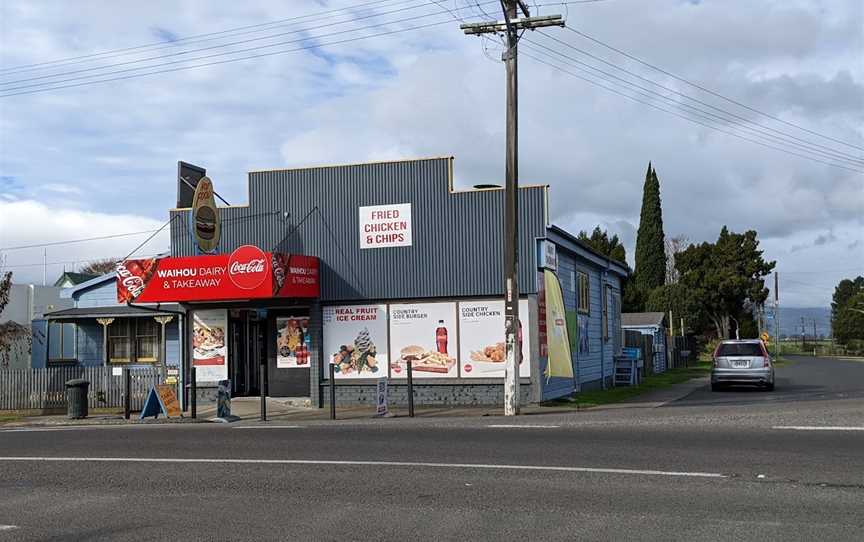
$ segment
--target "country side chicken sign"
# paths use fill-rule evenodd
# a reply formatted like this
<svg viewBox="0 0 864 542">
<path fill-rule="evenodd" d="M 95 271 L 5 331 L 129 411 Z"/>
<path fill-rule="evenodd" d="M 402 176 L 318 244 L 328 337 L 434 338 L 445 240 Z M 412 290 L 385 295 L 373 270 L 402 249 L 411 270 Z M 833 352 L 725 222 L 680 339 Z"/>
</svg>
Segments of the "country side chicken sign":
<svg viewBox="0 0 864 542">
<path fill-rule="evenodd" d="M 208 301 L 220 301 L 285 297 L 314 298 L 319 296 L 319 260 L 315 257 L 301 255 L 265 252 L 256 246 L 246 245 L 239 247 L 230 254 L 126 260 L 117 266 L 117 298 L 119 303 L 139 302 L 146 303 Z"/>
</svg>

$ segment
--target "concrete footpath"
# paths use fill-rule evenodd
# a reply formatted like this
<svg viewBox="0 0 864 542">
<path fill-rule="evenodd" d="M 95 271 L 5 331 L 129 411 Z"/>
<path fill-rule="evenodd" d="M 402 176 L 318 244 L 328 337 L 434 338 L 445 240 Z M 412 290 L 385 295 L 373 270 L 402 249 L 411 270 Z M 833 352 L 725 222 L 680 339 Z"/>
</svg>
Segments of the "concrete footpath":
<svg viewBox="0 0 864 542">
<path fill-rule="evenodd" d="M 188 412 L 179 418 L 149 418 L 141 421 L 134 412 L 130 420 L 125 420 L 120 413 L 104 413 L 94 414 L 85 419 L 69 419 L 64 415 L 52 415 L 21 417 L 0 423 L 0 428 L 135 424 L 146 425 L 172 423 L 205 423 L 217 421 L 215 404 L 199 405 L 196 419 L 190 418 Z M 528 416 L 637 408 L 656 408 L 685 397 L 707 384 L 707 378 L 698 378 L 662 389 L 650 391 L 619 403 L 578 408 L 574 405 L 525 405 L 520 409 L 522 414 Z M 310 404 L 308 400 L 287 398 L 267 398 L 267 422 L 286 423 L 329 420 L 330 415 L 329 405 L 319 408 Z M 502 408 L 498 406 L 463 406 L 459 407 L 415 405 L 415 416 L 426 418 L 452 417 L 456 418 L 493 417 L 502 415 Z M 231 402 L 232 415 L 239 424 L 260 423 L 260 399 L 256 397 L 235 398 Z M 375 408 L 371 406 L 336 407 L 336 417 L 340 420 L 367 420 L 375 417 Z M 392 417 L 408 417 L 407 406 L 399 405 L 390 409 Z"/>
</svg>

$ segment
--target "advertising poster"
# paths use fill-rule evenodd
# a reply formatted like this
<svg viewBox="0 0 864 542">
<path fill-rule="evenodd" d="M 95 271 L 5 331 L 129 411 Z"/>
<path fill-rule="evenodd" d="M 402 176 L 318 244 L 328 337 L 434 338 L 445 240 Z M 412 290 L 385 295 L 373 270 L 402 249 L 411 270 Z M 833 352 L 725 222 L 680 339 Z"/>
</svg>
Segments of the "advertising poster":
<svg viewBox="0 0 864 542">
<path fill-rule="evenodd" d="M 196 382 L 211 382 L 228 379 L 227 320 L 227 309 L 215 309 L 213 310 L 194 310 L 193 315 L 193 336 L 192 340 L 193 354 L 193 364 L 196 369 Z"/>
<path fill-rule="evenodd" d="M 461 376 L 468 378 L 503 378 L 505 374 L 504 313 L 504 300 L 459 302 L 460 350 Z M 522 361 L 519 372 L 521 377 L 530 376 L 532 341 L 530 314 L 527 300 L 520 300 L 519 307 L 522 334 Z"/>
<path fill-rule="evenodd" d="M 588 330 L 589 318 L 587 315 L 578 315 L 578 355 L 582 356 L 586 356 L 590 354 L 589 341 L 589 334 Z"/>
<path fill-rule="evenodd" d="M 411 203 L 369 206 L 359 208 L 360 248 L 365 249 L 412 246 L 412 238 Z"/>
<path fill-rule="evenodd" d="M 310 367 L 311 353 L 310 355 L 311 337 L 308 332 L 309 326 L 309 317 L 281 317 L 276 319 L 276 365 L 278 369 L 305 368 Z"/>
<path fill-rule="evenodd" d="M 323 327 L 325 358 L 335 365 L 335 378 L 341 379 L 377 378 L 388 375 L 388 343 L 387 306 L 377 305 L 359 305 L 323 307 Z"/>
<path fill-rule="evenodd" d="M 413 378 L 458 377 L 457 356 L 458 352 L 457 321 L 456 303 L 440 303 L 392 304 L 390 308 L 390 345 L 393 353 L 390 368 L 391 378 L 407 378 L 407 363 L 412 362 Z"/>
</svg>

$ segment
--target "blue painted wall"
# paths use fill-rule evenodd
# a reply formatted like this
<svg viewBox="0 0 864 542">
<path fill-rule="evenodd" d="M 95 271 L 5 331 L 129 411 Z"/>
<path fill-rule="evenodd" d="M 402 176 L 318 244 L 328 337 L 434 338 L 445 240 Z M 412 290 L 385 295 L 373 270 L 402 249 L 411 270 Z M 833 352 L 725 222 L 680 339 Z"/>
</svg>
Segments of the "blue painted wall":
<svg viewBox="0 0 864 542">
<path fill-rule="evenodd" d="M 78 363 L 83 366 L 99 366 L 103 364 L 103 326 L 93 319 L 82 319 L 77 321 L 77 355 Z M 75 293 L 73 299 L 76 308 L 117 307 L 116 288 L 116 281 L 112 278 Z M 180 359 L 179 324 L 176 318 L 166 326 L 166 364 L 179 367 Z M 150 366 L 154 364 L 132 364 L 132 366 Z"/>
<path fill-rule="evenodd" d="M 45 368 L 47 364 L 48 341 L 47 330 L 47 320 L 43 319 L 38 319 L 31 322 L 32 339 L 31 354 L 31 367 L 36 368 Z"/>
<path fill-rule="evenodd" d="M 589 258 L 580 253 L 557 244 L 558 264 L 557 274 L 561 284 L 564 297 L 565 310 L 576 312 L 578 305 L 577 272 L 587 273 L 589 280 L 589 314 L 579 314 L 579 318 L 588 318 L 588 354 L 580 354 L 577 347 L 572 350 L 574 379 L 560 378 L 542 379 L 544 400 L 568 395 L 582 388 L 596 389 L 602 387 L 604 378 L 608 381 L 612 379 L 614 357 L 620 347 L 621 322 L 620 311 L 620 303 L 613 302 L 613 294 L 621 294 L 621 276 L 613 270 L 607 271 L 605 261 L 601 264 L 597 257 Z M 609 339 L 603 339 L 603 285 L 608 285 L 610 289 L 607 309 L 609 317 Z M 545 368 L 547 360 L 541 358 L 541 370 Z"/>
</svg>

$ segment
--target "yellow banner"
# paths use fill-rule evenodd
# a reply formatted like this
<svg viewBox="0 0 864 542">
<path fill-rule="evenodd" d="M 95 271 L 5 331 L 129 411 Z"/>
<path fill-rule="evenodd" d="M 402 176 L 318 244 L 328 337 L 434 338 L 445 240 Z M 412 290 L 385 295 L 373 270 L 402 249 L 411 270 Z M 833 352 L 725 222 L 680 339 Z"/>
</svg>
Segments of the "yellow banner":
<svg viewBox="0 0 864 542">
<path fill-rule="evenodd" d="M 548 361 L 545 373 L 547 381 L 552 377 L 566 377 L 573 378 L 573 370 L 569 336 L 562 288 L 556 274 L 549 270 L 544 270 L 544 276 L 546 303 L 546 320 L 548 351 Z"/>
</svg>

